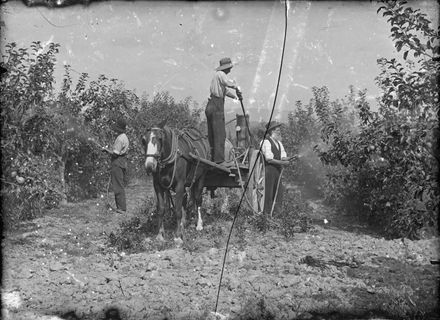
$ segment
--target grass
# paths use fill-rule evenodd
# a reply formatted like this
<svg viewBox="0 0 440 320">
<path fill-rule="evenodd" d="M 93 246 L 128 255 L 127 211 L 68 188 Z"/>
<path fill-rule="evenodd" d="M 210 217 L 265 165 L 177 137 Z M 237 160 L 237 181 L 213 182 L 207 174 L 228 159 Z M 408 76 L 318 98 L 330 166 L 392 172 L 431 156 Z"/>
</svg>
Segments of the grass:
<svg viewBox="0 0 440 320">
<path fill-rule="evenodd" d="M 271 229 L 282 234 L 287 239 L 292 238 L 295 233 L 308 231 L 310 227 L 310 220 L 307 216 L 311 210 L 303 200 L 298 192 L 290 192 L 286 194 L 281 210 L 275 213 L 273 219 L 263 215 L 256 215 L 245 205 L 238 209 L 241 193 L 237 190 L 220 189 L 216 191 L 217 197 L 213 199 L 205 197 L 204 201 L 203 218 L 205 231 L 197 232 L 194 227 L 196 216 L 188 210 L 187 225 L 185 229 L 183 248 L 190 252 L 200 251 L 203 247 L 197 239 L 205 236 L 208 247 L 223 248 L 230 229 L 225 229 L 225 222 L 232 222 L 235 214 L 237 215 L 231 240 L 233 244 L 243 251 L 246 246 L 246 231 L 265 233 Z M 110 232 L 108 236 L 108 245 L 116 250 L 130 253 L 168 249 L 174 245 L 172 241 L 172 234 L 177 222 L 171 210 L 164 218 L 164 226 L 166 233 L 165 242 L 160 242 L 155 240 L 158 230 L 158 218 L 154 199 L 150 196 L 137 208 L 134 217 L 120 223 L 117 229 Z"/>
</svg>

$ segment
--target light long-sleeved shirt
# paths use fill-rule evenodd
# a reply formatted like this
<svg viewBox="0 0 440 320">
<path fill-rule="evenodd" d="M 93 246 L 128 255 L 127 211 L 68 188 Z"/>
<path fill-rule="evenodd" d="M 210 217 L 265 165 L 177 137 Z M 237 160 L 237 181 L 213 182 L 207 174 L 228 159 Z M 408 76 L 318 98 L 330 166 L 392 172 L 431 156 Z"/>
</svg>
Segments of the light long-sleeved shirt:
<svg viewBox="0 0 440 320">
<path fill-rule="evenodd" d="M 129 141 L 127 135 L 124 133 L 122 133 L 118 135 L 113 146 L 113 153 L 117 155 L 123 155 L 127 153 L 128 151 L 129 145 Z"/>
<path fill-rule="evenodd" d="M 261 147 L 262 152 L 265 157 L 266 160 L 269 160 L 274 159 L 274 155 L 272 151 L 272 147 L 270 141 L 267 139 L 272 139 L 273 142 L 274 140 L 274 144 L 280 148 L 281 158 L 282 159 L 286 157 L 287 157 L 287 155 L 283 145 L 282 145 L 281 141 L 275 139 L 271 137 L 269 137 L 262 142 L 262 149 Z"/>
<path fill-rule="evenodd" d="M 222 71 L 216 71 L 216 72 L 211 82 L 210 90 L 210 94 L 220 98 L 224 98 L 226 96 L 233 98 L 236 98 L 236 95 L 227 87 L 231 87 L 236 85 L 234 81 L 228 78 L 226 74 Z"/>
</svg>

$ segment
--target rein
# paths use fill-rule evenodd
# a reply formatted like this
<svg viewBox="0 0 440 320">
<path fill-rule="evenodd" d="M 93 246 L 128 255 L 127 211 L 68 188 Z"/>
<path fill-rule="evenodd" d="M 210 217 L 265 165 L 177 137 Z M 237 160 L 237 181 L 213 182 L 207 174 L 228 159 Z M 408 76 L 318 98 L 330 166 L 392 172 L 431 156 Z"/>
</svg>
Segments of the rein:
<svg viewBox="0 0 440 320">
<path fill-rule="evenodd" d="M 162 159 L 161 160 L 161 155 L 157 155 L 157 154 L 151 156 L 155 157 L 158 162 L 159 170 L 158 174 L 159 173 L 160 175 L 160 170 L 173 163 L 173 170 L 171 180 L 168 186 L 166 186 L 162 185 L 161 181 L 159 179 L 159 182 L 163 188 L 168 189 L 170 189 L 174 181 L 176 170 L 176 165 L 178 157 L 179 152 L 178 151 L 178 135 L 176 135 L 173 129 L 170 130 L 171 134 L 171 150 L 169 154 L 166 158 Z M 159 128 L 155 128 L 153 129 L 158 129 L 164 131 L 164 129 Z"/>
<path fill-rule="evenodd" d="M 173 129 L 171 129 L 171 150 L 169 156 L 164 159 L 160 159 L 159 157 L 160 163 L 160 165 L 162 168 L 173 162 L 175 163 L 178 155 L 178 134 L 177 136 Z"/>
</svg>

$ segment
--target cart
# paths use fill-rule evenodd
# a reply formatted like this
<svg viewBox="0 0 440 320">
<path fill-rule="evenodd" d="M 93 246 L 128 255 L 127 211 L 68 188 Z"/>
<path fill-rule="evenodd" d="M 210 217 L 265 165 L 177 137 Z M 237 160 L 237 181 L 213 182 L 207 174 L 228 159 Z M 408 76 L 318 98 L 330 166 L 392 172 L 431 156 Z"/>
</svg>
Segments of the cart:
<svg viewBox="0 0 440 320">
<path fill-rule="evenodd" d="M 248 123 L 249 123 L 249 115 L 237 115 L 235 120 L 236 124 L 235 128 L 236 133 L 235 146 L 228 139 L 227 141 L 230 145 L 226 150 L 227 160 L 231 160 L 231 165 L 227 167 L 197 156 L 190 152 L 190 156 L 210 167 L 206 175 L 204 185 L 207 189 L 212 191 L 218 188 L 241 188 L 248 204 L 253 211 L 258 214 L 263 212 L 265 193 L 265 167 L 264 158 L 259 149 L 251 147 Z M 249 180 L 247 189 L 245 189 L 248 178 Z"/>
</svg>

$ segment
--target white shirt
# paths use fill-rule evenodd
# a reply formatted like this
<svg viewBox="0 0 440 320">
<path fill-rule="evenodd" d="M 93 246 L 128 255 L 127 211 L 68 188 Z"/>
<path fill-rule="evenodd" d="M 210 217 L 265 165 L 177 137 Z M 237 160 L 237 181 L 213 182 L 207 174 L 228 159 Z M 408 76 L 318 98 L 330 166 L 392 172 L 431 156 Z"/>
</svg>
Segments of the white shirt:
<svg viewBox="0 0 440 320">
<path fill-rule="evenodd" d="M 222 98 L 226 97 L 225 96 L 225 95 L 232 98 L 235 98 L 235 95 L 231 92 L 229 91 L 228 87 L 235 86 L 235 81 L 229 79 L 226 74 L 222 71 L 216 71 L 216 72 L 211 82 L 210 91 L 210 93 L 217 97 Z"/>
<path fill-rule="evenodd" d="M 272 147 L 270 142 L 268 139 L 272 139 L 272 141 L 274 141 L 275 146 L 279 146 L 280 149 L 281 159 L 287 157 L 287 155 L 283 145 L 282 145 L 281 141 L 275 139 L 271 137 L 269 137 L 269 138 L 264 140 L 262 143 L 262 149 L 261 147 L 262 152 L 265 157 L 266 160 L 270 160 L 274 159 L 274 155 L 272 151 Z"/>
<path fill-rule="evenodd" d="M 127 136 L 125 133 L 121 133 L 116 139 L 113 148 L 113 153 L 117 155 L 123 155 L 127 153 L 129 146 L 129 141 Z"/>
</svg>

